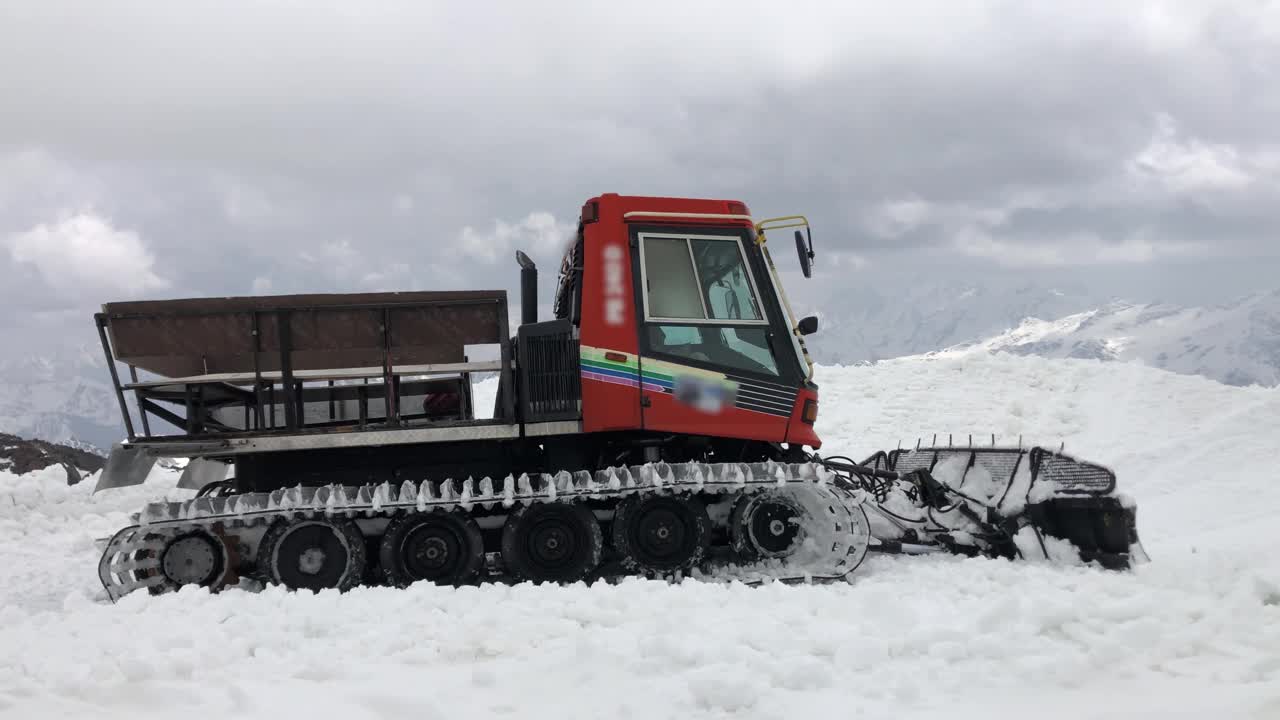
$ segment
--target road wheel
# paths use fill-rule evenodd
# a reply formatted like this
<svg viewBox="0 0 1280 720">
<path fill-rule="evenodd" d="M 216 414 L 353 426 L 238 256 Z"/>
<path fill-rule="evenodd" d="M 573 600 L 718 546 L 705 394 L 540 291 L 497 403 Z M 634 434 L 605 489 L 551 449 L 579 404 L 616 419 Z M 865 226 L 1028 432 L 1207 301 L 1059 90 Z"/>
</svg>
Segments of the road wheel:
<svg viewBox="0 0 1280 720">
<path fill-rule="evenodd" d="M 473 519 L 461 513 L 437 511 L 399 516 L 389 523 L 380 544 L 379 555 L 383 574 L 389 584 L 401 587 L 423 580 L 444 585 L 464 584 L 474 579 L 483 564 L 484 550 L 481 532 Z"/>
<path fill-rule="evenodd" d="M 561 502 L 548 502 L 521 507 L 510 514 L 505 522 L 502 539 L 502 556 L 508 570 L 518 578 L 538 582 L 574 582 L 582 579 L 600 563 L 603 542 L 600 527 L 591 511 L 582 504 Z"/>
<path fill-rule="evenodd" d="M 736 504 L 730 518 L 729 525 L 732 547 L 743 560 L 752 560 L 764 558 L 785 558 L 799 549 L 804 537 L 802 525 L 806 514 L 795 501 L 779 493 L 763 492 L 743 497 Z"/>
<path fill-rule="evenodd" d="M 259 567 L 263 568 L 272 582 L 294 589 L 318 590 L 332 588 L 345 591 L 359 584 L 363 575 L 366 558 L 364 538 L 354 522 L 344 518 L 311 518 L 291 521 L 276 522 L 263 537 L 259 552 Z"/>
<path fill-rule="evenodd" d="M 669 495 L 653 496 L 635 495 L 623 501 L 616 510 L 613 523 L 613 544 L 622 557 L 622 564 L 629 569 L 649 573 L 666 573 L 689 569 L 702 560 L 710 541 L 711 523 L 704 504 L 694 497 L 683 498 Z"/>
<path fill-rule="evenodd" d="M 168 584 L 175 588 L 187 585 L 212 586 L 222 578 L 227 564 L 227 553 L 225 545 L 215 537 L 200 531 L 196 531 L 176 536 L 168 542 L 162 551 L 160 563 L 160 568 Z"/>
</svg>

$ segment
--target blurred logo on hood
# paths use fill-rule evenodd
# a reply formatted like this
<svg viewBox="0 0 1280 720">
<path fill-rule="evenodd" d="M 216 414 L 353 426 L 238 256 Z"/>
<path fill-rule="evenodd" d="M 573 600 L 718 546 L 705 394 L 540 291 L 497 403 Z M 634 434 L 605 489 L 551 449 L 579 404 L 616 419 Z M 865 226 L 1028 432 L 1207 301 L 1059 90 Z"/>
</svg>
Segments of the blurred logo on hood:
<svg viewBox="0 0 1280 720">
<path fill-rule="evenodd" d="M 705 378 L 690 374 L 681 374 L 673 378 L 673 396 L 676 402 L 710 414 L 718 414 L 735 404 L 737 391 L 736 386 L 719 380 Z"/>
</svg>

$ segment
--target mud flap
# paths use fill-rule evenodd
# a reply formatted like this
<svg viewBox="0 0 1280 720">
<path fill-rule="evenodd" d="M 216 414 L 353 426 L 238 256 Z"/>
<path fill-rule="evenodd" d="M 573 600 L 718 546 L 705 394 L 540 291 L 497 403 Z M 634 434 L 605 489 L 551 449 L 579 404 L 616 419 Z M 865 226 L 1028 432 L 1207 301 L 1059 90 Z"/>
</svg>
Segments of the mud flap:
<svg viewBox="0 0 1280 720">
<path fill-rule="evenodd" d="M 185 467 L 177 485 L 178 488 L 198 490 L 211 483 L 225 480 L 229 467 L 227 463 L 214 460 L 209 460 L 202 458 L 192 458 Z"/>
<path fill-rule="evenodd" d="M 117 444 L 112 448 L 105 466 L 94 489 L 94 493 L 108 489 L 138 485 L 144 482 L 156 461 L 156 457 L 142 449 Z"/>
</svg>

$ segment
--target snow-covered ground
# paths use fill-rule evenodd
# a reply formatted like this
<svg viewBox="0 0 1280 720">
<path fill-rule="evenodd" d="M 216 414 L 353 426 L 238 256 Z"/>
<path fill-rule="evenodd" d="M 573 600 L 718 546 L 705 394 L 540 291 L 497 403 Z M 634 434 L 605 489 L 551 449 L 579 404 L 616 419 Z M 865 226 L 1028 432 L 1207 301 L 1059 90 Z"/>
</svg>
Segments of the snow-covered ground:
<svg viewBox="0 0 1280 720">
<path fill-rule="evenodd" d="M 823 367 L 820 427 L 828 451 L 859 455 L 936 431 L 1048 441 L 1116 468 L 1123 488 L 1139 502 L 1139 529 L 1154 562 L 1129 573 L 950 557 L 872 558 L 849 585 L 789 587 L 631 581 L 615 586 L 360 589 L 343 595 L 191 590 L 157 598 L 138 593 L 107 606 L 96 587 L 94 537 L 108 534 L 147 498 L 184 496 L 162 472 L 146 486 L 89 496 L 90 482 L 68 489 L 59 474 L 0 477 L 0 717 L 422 718 L 519 717 L 591 718 L 740 717 L 777 718 L 1280 718 L 1280 502 L 1280 390 L 1236 387 L 1134 365 L 1002 355 L 891 361 L 859 368 Z"/>
</svg>

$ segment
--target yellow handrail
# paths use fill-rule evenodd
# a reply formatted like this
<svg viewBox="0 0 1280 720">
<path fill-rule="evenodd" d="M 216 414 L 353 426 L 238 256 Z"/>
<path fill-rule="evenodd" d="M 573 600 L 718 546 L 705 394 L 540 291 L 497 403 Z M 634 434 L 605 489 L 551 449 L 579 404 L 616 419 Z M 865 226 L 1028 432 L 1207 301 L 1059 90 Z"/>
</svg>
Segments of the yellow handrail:
<svg viewBox="0 0 1280 720">
<path fill-rule="evenodd" d="M 757 242 L 764 243 L 764 234 L 766 230 L 770 230 L 797 227 L 809 227 L 809 222 L 805 216 L 801 215 L 793 215 L 791 216 L 784 216 L 766 219 L 756 223 L 755 227 L 758 235 Z"/>
<path fill-rule="evenodd" d="M 779 275 L 765 244 L 765 231 L 770 230 L 797 227 L 809 228 L 809 222 L 803 214 L 771 218 L 762 220 L 755 225 L 757 235 L 756 242 L 760 246 L 770 273 L 770 278 L 781 301 L 791 327 L 792 342 L 806 368 L 806 381 L 813 380 L 814 364 L 801 335 L 795 315 L 781 282 Z"/>
</svg>

